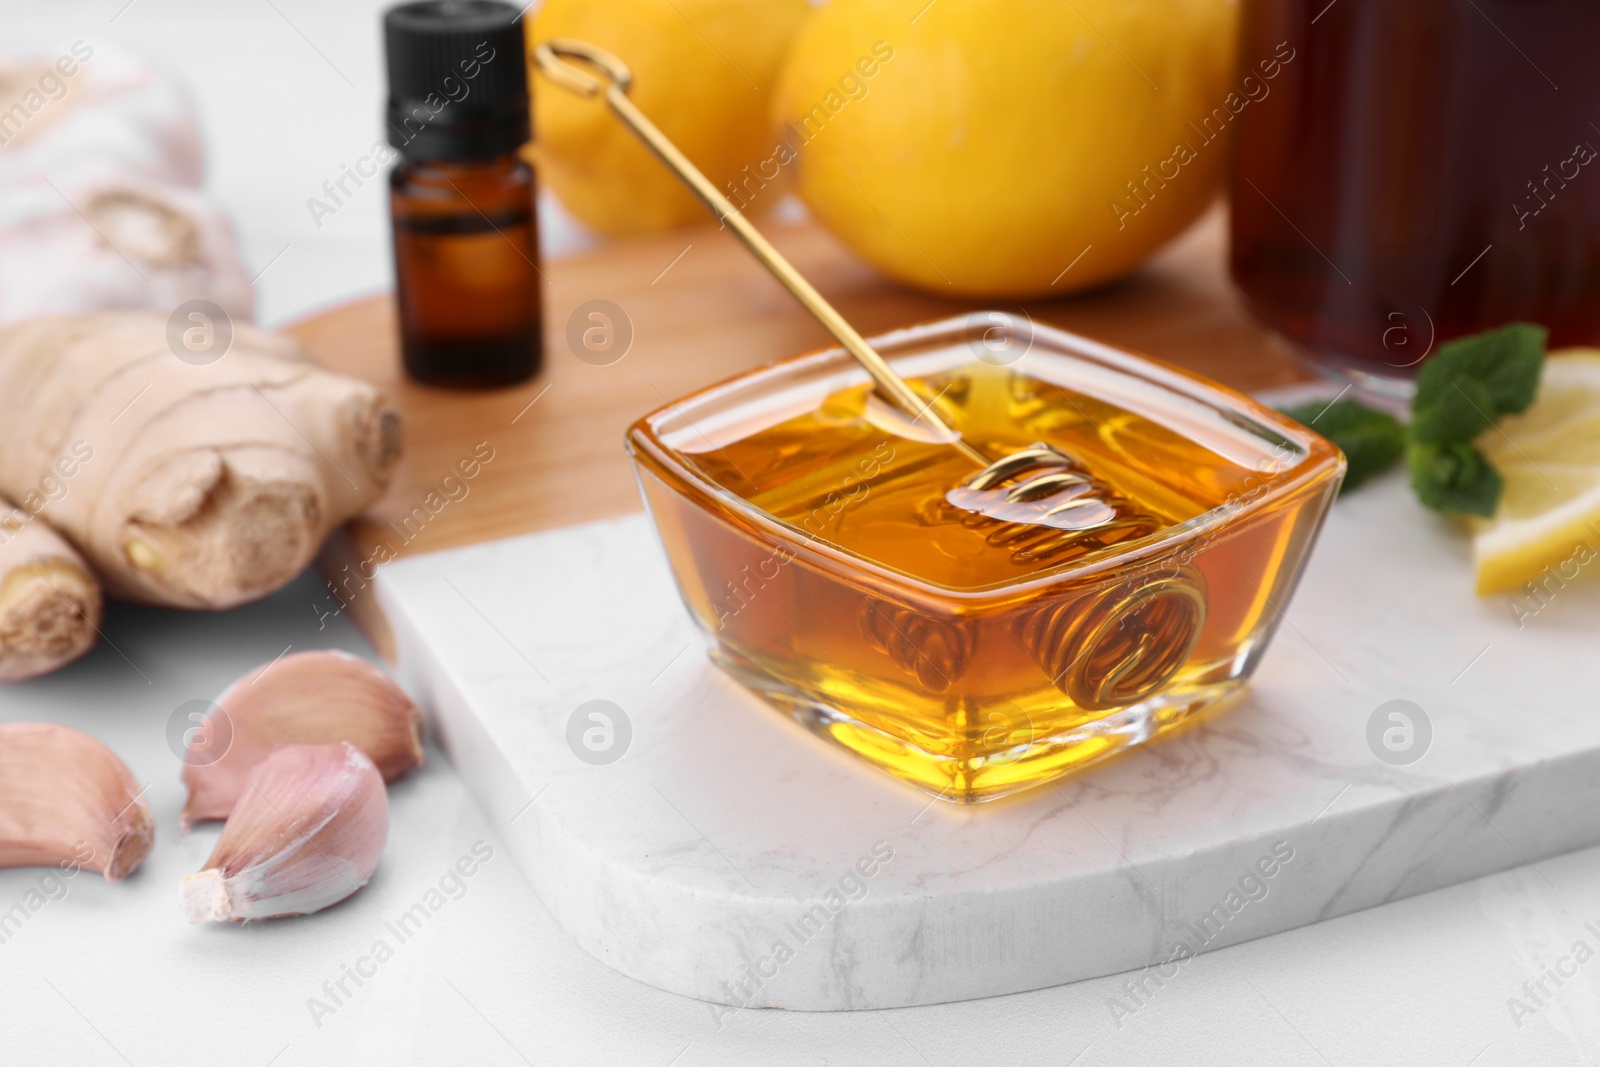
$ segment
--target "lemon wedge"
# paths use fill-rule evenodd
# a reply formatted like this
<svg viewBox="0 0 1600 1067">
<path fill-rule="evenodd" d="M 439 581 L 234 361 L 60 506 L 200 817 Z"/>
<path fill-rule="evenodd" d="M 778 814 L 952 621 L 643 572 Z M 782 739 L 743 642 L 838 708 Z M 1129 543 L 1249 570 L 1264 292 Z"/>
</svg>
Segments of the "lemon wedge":
<svg viewBox="0 0 1600 1067">
<path fill-rule="evenodd" d="M 1600 349 L 1569 349 L 1549 354 L 1536 400 L 1522 415 L 1508 417 L 1476 442 L 1505 479 L 1504 491 L 1494 518 L 1474 521 L 1473 553 L 1479 595 L 1522 589 L 1527 582 L 1546 582 L 1551 575 L 1563 585 L 1600 557 Z"/>
</svg>

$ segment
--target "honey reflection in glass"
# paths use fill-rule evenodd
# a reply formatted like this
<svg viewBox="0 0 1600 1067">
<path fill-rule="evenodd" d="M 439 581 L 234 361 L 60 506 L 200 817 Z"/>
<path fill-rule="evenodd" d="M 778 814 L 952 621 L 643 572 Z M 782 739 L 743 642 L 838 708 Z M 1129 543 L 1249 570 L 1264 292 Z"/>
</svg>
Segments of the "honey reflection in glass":
<svg viewBox="0 0 1600 1067">
<path fill-rule="evenodd" d="M 728 672 L 814 731 L 885 770 L 950 801 L 977 802 L 1035 785 L 1155 736 L 1236 689 L 1250 673 L 1280 617 L 1344 466 L 1332 446 L 1242 397 L 1133 357 L 1038 327 L 1029 355 L 1010 367 L 974 360 L 964 321 L 893 334 L 879 346 L 968 442 L 995 458 L 1043 441 L 1078 459 L 1120 521 L 1099 535 L 1063 539 L 1057 530 L 996 522 L 951 504 L 952 491 L 976 473 L 972 463 L 872 398 L 864 377 L 835 352 L 790 361 L 683 400 L 634 425 L 629 438 L 644 493 L 688 608 L 711 642 L 711 656 Z"/>
</svg>

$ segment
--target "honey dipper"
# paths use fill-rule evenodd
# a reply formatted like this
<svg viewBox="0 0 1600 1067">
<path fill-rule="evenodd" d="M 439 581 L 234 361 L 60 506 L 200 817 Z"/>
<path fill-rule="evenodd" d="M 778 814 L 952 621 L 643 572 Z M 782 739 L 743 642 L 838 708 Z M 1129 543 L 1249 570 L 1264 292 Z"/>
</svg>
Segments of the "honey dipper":
<svg viewBox="0 0 1600 1067">
<path fill-rule="evenodd" d="M 1100 536 L 1120 528 L 1136 531 L 1133 536 L 1159 528 L 1163 521 L 1139 511 L 1065 453 L 1042 441 L 993 462 L 946 423 L 848 322 L 628 97 L 633 74 L 618 57 L 588 42 L 554 38 L 535 47 L 532 61 L 555 85 L 583 97 L 602 94 L 612 111 L 749 249 L 872 377 L 880 394 L 916 422 L 926 422 L 941 439 L 982 469 L 946 498 L 955 507 L 1004 524 L 988 537 L 991 543 L 1012 547 L 1017 557 L 1032 560 L 1053 553 L 1090 533 Z M 609 83 L 568 61 L 579 60 L 604 74 Z"/>
</svg>

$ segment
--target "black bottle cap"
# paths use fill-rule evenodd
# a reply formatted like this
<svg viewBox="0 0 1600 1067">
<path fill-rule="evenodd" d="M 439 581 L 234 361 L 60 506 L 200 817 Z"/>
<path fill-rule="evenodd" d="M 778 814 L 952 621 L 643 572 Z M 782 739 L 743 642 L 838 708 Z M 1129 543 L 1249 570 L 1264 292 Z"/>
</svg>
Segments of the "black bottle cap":
<svg viewBox="0 0 1600 1067">
<path fill-rule="evenodd" d="M 389 144 L 411 160 L 468 160 L 492 158 L 515 149 L 531 139 L 530 111 L 523 25 L 519 8 L 494 0 L 421 0 L 389 8 L 383 19 L 389 90 L 386 113 Z"/>
</svg>

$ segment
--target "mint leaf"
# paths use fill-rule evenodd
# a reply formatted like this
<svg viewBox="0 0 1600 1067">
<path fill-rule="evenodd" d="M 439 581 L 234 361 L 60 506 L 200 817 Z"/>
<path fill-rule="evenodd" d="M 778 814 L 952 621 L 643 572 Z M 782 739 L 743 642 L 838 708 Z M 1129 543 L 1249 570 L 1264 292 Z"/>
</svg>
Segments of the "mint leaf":
<svg viewBox="0 0 1600 1067">
<path fill-rule="evenodd" d="M 1486 458 L 1468 442 L 1492 426 L 1498 416 L 1525 411 L 1537 393 L 1548 331 L 1530 323 L 1514 323 L 1501 328 L 1445 343 L 1419 370 L 1413 402 L 1408 459 L 1413 487 L 1422 504 L 1437 511 L 1493 516 L 1503 487 L 1503 479 Z"/>
<path fill-rule="evenodd" d="M 1413 443 L 1408 450 L 1408 464 L 1413 488 L 1422 503 L 1433 510 L 1490 517 L 1494 514 L 1503 486 L 1503 478 L 1480 452 L 1465 440 L 1440 443 Z"/>
<path fill-rule="evenodd" d="M 1470 441 L 1493 426 L 1501 415 L 1524 412 L 1537 394 L 1548 332 L 1538 324 L 1516 323 L 1453 341 L 1441 347 L 1418 373 L 1410 426 L 1405 428 L 1389 415 L 1344 398 L 1329 404 L 1314 401 L 1283 412 L 1327 437 L 1343 450 L 1349 463 L 1342 490 L 1353 489 L 1406 455 L 1413 489 L 1423 505 L 1440 512 L 1493 516 L 1504 487 L 1503 477 Z"/>
<path fill-rule="evenodd" d="M 1530 405 L 1537 391 L 1548 332 L 1544 327 L 1528 323 L 1514 323 L 1501 328 L 1454 340 L 1442 346 L 1422 367 L 1418 374 L 1413 405 L 1414 418 L 1436 405 L 1454 403 L 1450 395 L 1456 391 L 1454 386 L 1469 379 L 1482 384 L 1492 402 L 1486 413 L 1491 419 L 1507 413 L 1520 413 Z"/>
<path fill-rule="evenodd" d="M 1283 413 L 1326 437 L 1345 453 L 1347 470 L 1340 494 L 1352 489 L 1392 466 L 1404 453 L 1406 445 L 1406 430 L 1394 417 L 1347 399 L 1338 399 L 1331 403 L 1314 401 L 1287 409 Z"/>
<path fill-rule="evenodd" d="M 1415 406 L 1410 430 L 1413 441 L 1424 444 L 1442 444 L 1454 441 L 1469 441 L 1494 424 L 1495 401 L 1488 386 L 1480 379 L 1462 376 L 1446 385 L 1430 405 Z"/>
</svg>

